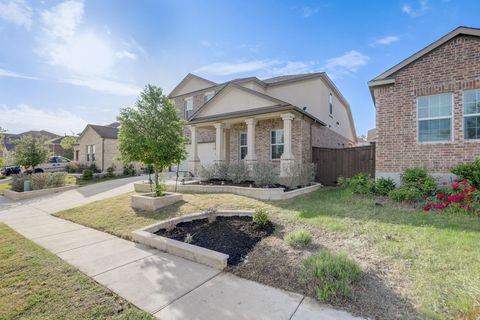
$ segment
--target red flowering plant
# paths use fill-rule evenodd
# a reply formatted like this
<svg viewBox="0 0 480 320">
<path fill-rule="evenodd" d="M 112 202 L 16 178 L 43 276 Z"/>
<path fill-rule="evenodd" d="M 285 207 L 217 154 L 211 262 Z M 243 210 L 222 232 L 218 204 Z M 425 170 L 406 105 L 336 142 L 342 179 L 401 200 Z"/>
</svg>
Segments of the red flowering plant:
<svg viewBox="0 0 480 320">
<path fill-rule="evenodd" d="M 439 192 L 431 196 L 426 196 L 423 210 L 425 211 L 446 210 L 455 213 L 465 213 L 471 215 L 476 215 L 480 217 L 480 191 L 472 185 L 469 181 L 465 180 L 461 181 L 455 180 L 452 184 L 443 189 Z"/>
</svg>

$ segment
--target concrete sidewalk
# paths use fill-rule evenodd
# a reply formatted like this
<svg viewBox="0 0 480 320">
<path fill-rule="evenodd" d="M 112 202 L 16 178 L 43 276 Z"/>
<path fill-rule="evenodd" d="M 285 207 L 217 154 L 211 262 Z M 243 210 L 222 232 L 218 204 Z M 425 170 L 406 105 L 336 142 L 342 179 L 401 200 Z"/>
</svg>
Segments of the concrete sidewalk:
<svg viewBox="0 0 480 320">
<path fill-rule="evenodd" d="M 336 310 L 299 295 L 240 278 L 230 274 L 128 241 L 116 237 L 75 223 L 51 216 L 50 213 L 125 193 L 133 190 L 132 183 L 142 178 L 130 178 L 101 183 L 54 195 L 47 198 L 26 201 L 20 204 L 7 204 L 0 208 L 0 220 L 27 238 L 46 248 L 100 283 L 137 306 L 160 319 L 336 319 L 357 319 L 345 312 Z"/>
</svg>

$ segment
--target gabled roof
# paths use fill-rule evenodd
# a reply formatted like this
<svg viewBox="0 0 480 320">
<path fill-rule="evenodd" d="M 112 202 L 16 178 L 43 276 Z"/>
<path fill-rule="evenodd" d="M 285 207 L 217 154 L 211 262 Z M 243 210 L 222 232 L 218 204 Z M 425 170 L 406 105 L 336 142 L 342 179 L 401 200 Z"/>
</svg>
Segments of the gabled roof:
<svg viewBox="0 0 480 320">
<path fill-rule="evenodd" d="M 289 105 L 289 103 L 262 93 L 242 86 L 233 82 L 231 82 L 221 88 L 212 98 L 201 106 L 191 117 L 190 121 L 194 120 L 199 113 L 207 107 L 216 101 L 221 94 L 228 88 L 235 88 L 245 92 L 251 94 L 255 95 L 264 99 L 272 101 L 272 103 L 276 105 L 281 106 Z"/>
<path fill-rule="evenodd" d="M 113 127 L 109 126 L 104 126 L 98 125 L 88 124 L 82 132 L 79 137 L 80 140 L 84 134 L 87 130 L 89 128 L 90 128 L 96 132 L 101 138 L 110 139 L 117 139 L 118 137 L 118 128 Z"/>
<path fill-rule="evenodd" d="M 461 35 L 480 36 L 480 29 L 476 28 L 464 27 L 462 26 L 455 29 L 446 35 L 437 40 L 421 50 L 412 55 L 368 82 L 369 87 L 394 83 L 394 79 L 391 78 L 392 75 L 410 64 L 415 61 L 444 44 L 455 37 Z"/>
<path fill-rule="evenodd" d="M 197 79 L 205 82 L 211 84 L 211 86 L 217 86 L 217 83 L 214 82 L 196 75 L 191 73 L 188 73 L 186 77 L 172 90 L 168 96 L 170 99 L 170 97 L 174 97 L 175 95 L 182 86 L 186 83 L 192 79 Z"/>
</svg>

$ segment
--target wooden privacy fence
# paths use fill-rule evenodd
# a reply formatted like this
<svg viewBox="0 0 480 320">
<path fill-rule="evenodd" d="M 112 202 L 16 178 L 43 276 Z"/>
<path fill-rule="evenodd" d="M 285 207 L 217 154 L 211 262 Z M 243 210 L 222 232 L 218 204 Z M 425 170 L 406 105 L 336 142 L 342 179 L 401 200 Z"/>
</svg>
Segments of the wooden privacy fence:
<svg viewBox="0 0 480 320">
<path fill-rule="evenodd" d="M 351 148 L 337 149 L 312 147 L 312 160 L 316 165 L 316 181 L 324 185 L 331 186 L 336 184 L 338 178 L 341 177 L 349 178 L 359 173 L 367 173 L 374 177 L 375 173 L 375 144 L 370 144 L 372 145 Z"/>
</svg>

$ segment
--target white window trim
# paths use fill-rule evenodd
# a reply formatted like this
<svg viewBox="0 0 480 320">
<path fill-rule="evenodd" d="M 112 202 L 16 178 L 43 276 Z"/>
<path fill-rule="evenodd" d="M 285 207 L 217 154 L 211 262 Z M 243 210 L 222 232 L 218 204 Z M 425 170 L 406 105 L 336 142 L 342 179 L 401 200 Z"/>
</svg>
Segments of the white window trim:
<svg viewBox="0 0 480 320">
<path fill-rule="evenodd" d="M 193 97 L 189 97 L 184 99 L 184 116 L 185 120 L 188 120 L 187 113 L 189 111 L 193 111 Z M 191 107 L 190 109 L 186 108 L 188 107 L 188 101 L 191 101 Z"/>
<path fill-rule="evenodd" d="M 271 133 L 275 131 L 283 131 L 284 133 L 284 129 L 282 128 L 280 129 L 272 129 L 271 128 L 269 137 L 270 147 L 270 160 L 272 161 L 276 161 L 281 160 L 281 156 L 283 155 L 280 155 L 280 158 L 273 158 L 272 155 L 272 147 L 275 145 L 283 145 L 284 147 L 285 142 L 281 143 L 272 144 L 272 137 Z M 284 140 L 285 140 L 285 136 L 284 135 Z"/>
<path fill-rule="evenodd" d="M 416 128 L 417 132 L 416 135 L 416 142 L 420 145 L 453 143 L 454 141 L 454 92 L 445 92 L 439 94 L 419 96 L 416 97 Z M 420 97 L 426 97 L 439 95 L 443 95 L 446 94 L 451 94 L 451 116 L 432 117 L 419 119 L 419 109 L 418 102 Z M 441 119 L 451 119 L 450 128 L 451 132 L 450 136 L 450 140 L 428 141 L 420 141 L 420 134 L 419 121 L 426 120 L 439 120 Z"/>
<path fill-rule="evenodd" d="M 242 147 L 246 147 L 247 151 L 247 156 L 248 154 L 248 140 L 246 145 L 242 145 L 241 142 L 241 135 L 243 134 L 247 135 L 247 138 L 248 139 L 248 135 L 247 132 L 240 132 L 239 135 L 239 160 L 242 161 L 246 159 L 241 159 L 241 151 Z"/>
<path fill-rule="evenodd" d="M 332 93 L 329 93 L 329 114 L 332 115 L 333 115 L 333 97 Z"/>
<path fill-rule="evenodd" d="M 462 97 L 462 123 L 461 123 L 463 135 L 462 136 L 463 141 L 467 143 L 478 142 L 480 142 L 480 138 L 470 139 L 466 139 L 465 136 L 466 131 L 465 130 L 465 118 L 468 117 L 473 117 L 475 116 L 480 117 L 480 113 L 472 114 L 465 114 L 465 92 L 470 91 L 479 91 L 480 93 L 480 89 L 471 89 L 467 90 L 463 90 Z"/>
<path fill-rule="evenodd" d="M 206 92 L 204 95 L 204 103 L 205 103 L 212 99 L 215 94 L 215 92 L 213 91 L 209 91 L 211 92 Z M 211 95 L 213 97 L 211 98 L 206 101 L 205 100 L 207 96 Z"/>
</svg>

